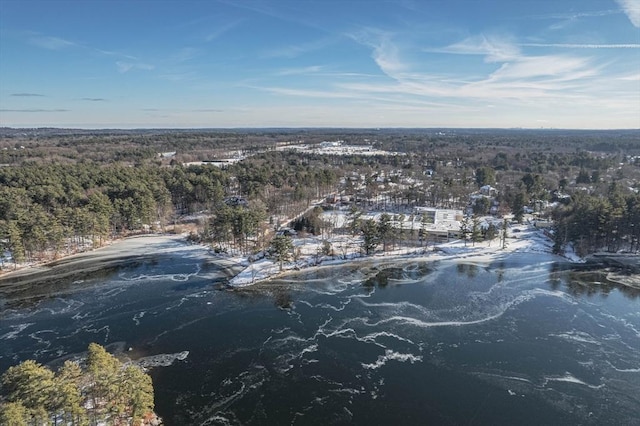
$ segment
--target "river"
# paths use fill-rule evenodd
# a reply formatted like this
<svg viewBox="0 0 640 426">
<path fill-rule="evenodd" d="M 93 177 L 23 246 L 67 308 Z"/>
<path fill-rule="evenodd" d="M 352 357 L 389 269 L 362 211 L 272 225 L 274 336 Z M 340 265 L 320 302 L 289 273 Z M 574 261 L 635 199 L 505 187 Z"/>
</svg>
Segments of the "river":
<svg viewBox="0 0 640 426">
<path fill-rule="evenodd" d="M 29 357 L 54 366 L 68 358 L 80 355 L 90 342 L 97 342 L 129 358 L 147 360 L 156 390 L 156 409 L 167 425 L 462 424 L 466 425 L 549 424 L 636 425 L 640 408 L 640 292 L 608 281 L 606 273 L 560 263 L 550 255 L 513 254 L 488 263 L 474 263 L 468 259 L 456 261 L 378 260 L 310 269 L 241 291 L 219 290 L 235 268 L 211 258 L 205 250 L 176 243 L 156 254 L 129 258 L 102 268 L 69 270 L 64 274 L 40 274 L 27 286 L 3 286 L 0 292 L 0 372 Z"/>
</svg>

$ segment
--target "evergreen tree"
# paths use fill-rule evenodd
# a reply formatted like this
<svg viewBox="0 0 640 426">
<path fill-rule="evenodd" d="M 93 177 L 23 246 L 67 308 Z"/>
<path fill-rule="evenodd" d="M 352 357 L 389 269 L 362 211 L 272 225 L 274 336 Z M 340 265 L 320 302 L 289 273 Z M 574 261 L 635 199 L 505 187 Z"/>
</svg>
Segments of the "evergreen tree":
<svg viewBox="0 0 640 426">
<path fill-rule="evenodd" d="M 478 217 L 474 216 L 472 220 L 471 239 L 472 240 L 474 247 L 476 242 L 480 242 L 482 239 L 482 230 L 480 226 L 480 221 Z"/>
<path fill-rule="evenodd" d="M 0 424 L 10 426 L 57 424 L 76 426 L 84 426 L 90 424 L 131 424 L 138 425 L 154 408 L 152 379 L 138 367 L 133 365 L 125 366 L 98 344 L 90 344 L 85 371 L 76 363 L 67 360 L 56 374 L 32 360 L 28 360 L 7 370 L 0 379 L 5 400 L 0 405 Z"/>
<path fill-rule="evenodd" d="M 506 249 L 507 245 L 508 229 L 508 224 L 506 219 L 503 219 L 502 228 L 501 243 L 502 241 L 502 249 Z"/>
<path fill-rule="evenodd" d="M 0 402 L 0 424 L 6 426 L 28 426 L 31 422 L 31 417 L 28 411 L 21 402 Z"/>
<path fill-rule="evenodd" d="M 393 228 L 391 222 L 391 217 L 388 213 L 383 213 L 380 217 L 379 222 L 377 226 L 378 232 L 378 236 L 379 240 L 383 243 L 383 251 L 387 251 L 388 244 L 392 237 L 393 233 Z"/>
<path fill-rule="evenodd" d="M 378 245 L 380 240 L 379 235 L 378 225 L 374 219 L 368 219 L 362 223 L 361 231 L 363 235 L 363 241 L 362 246 L 367 256 L 373 253 Z"/>
<path fill-rule="evenodd" d="M 361 217 L 362 213 L 356 206 L 351 206 L 351 207 L 347 216 L 348 218 L 348 225 L 351 235 L 356 236 L 361 227 Z"/>
<path fill-rule="evenodd" d="M 470 217 L 468 216 L 464 216 L 463 220 L 461 221 L 460 230 L 460 234 L 465 244 L 465 248 L 467 246 L 467 242 L 470 238 L 471 234 L 471 224 Z"/>
<path fill-rule="evenodd" d="M 280 271 L 284 270 L 283 269 L 283 262 L 290 260 L 291 254 L 293 250 L 293 243 L 290 237 L 285 235 L 276 235 L 272 241 L 271 246 L 271 252 L 273 257 L 279 264 Z"/>
<path fill-rule="evenodd" d="M 1 381 L 3 390 L 9 402 L 19 402 L 28 410 L 33 417 L 42 418 L 42 412 L 52 411 L 55 392 L 54 373 L 50 370 L 38 363 L 32 360 L 28 360 L 18 365 L 11 367 L 2 375 Z"/>
</svg>

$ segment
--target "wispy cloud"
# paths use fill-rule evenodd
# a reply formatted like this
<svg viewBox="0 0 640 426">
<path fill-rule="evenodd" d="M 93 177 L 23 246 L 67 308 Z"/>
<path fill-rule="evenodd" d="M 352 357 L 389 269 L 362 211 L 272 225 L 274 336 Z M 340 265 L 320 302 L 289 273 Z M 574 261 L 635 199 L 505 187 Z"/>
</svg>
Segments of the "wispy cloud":
<svg viewBox="0 0 640 426">
<path fill-rule="evenodd" d="M 134 61 L 138 61 L 138 58 L 134 56 L 115 51 L 105 50 L 97 48 L 88 48 L 96 52 L 106 56 L 115 56 L 123 58 Z"/>
<path fill-rule="evenodd" d="M 79 99 L 83 101 L 98 102 L 105 102 L 108 100 L 104 98 L 95 98 L 86 97 Z"/>
<path fill-rule="evenodd" d="M 312 74 L 316 74 L 322 71 L 324 67 L 320 66 L 307 66 L 309 67 L 292 68 L 284 69 L 276 72 L 276 75 L 281 76 L 299 75 Z"/>
<path fill-rule="evenodd" d="M 462 102 L 473 102 L 479 105 L 501 101 L 508 102 L 537 102 L 544 100 L 551 102 L 569 102 L 588 97 L 595 80 L 599 77 L 603 66 L 595 65 L 592 58 L 564 55 L 525 55 L 509 35 L 504 37 L 481 35 L 470 37 L 442 48 L 426 49 L 425 52 L 478 56 L 487 64 L 497 64 L 497 68 L 487 72 L 471 65 L 456 72 L 456 74 L 430 75 L 428 70 L 414 70 L 410 63 L 400 60 L 404 53 L 401 47 L 394 43 L 390 34 L 369 32 L 367 38 L 354 38 L 371 49 L 373 59 L 382 73 L 394 81 L 381 83 L 371 82 L 344 83 L 339 86 L 351 97 L 375 94 L 409 103 L 417 100 L 428 100 L 458 105 Z M 346 96 L 343 92 L 332 96 Z M 283 90 L 280 94 L 288 94 Z M 294 91 L 288 93 L 298 95 Z"/>
<path fill-rule="evenodd" d="M 346 34 L 353 40 L 372 49 L 372 58 L 385 75 L 391 76 L 405 70 L 405 65 L 401 60 L 399 56 L 399 50 L 397 46 L 393 41 L 393 34 L 389 32 L 373 28 L 364 28 L 357 32 Z"/>
<path fill-rule="evenodd" d="M 609 9 L 605 10 L 585 11 L 576 12 L 558 13 L 536 15 L 530 15 L 520 18 L 523 19 L 567 19 L 571 20 L 586 17 L 599 17 L 612 15 L 620 13 L 620 11 L 615 9 Z"/>
<path fill-rule="evenodd" d="M 38 35 L 39 36 L 32 36 L 29 40 L 30 43 L 34 45 L 45 49 L 52 50 L 59 50 L 71 47 L 76 47 L 80 45 L 75 42 L 71 41 L 58 37 Z"/>
<path fill-rule="evenodd" d="M 639 73 L 626 75 L 618 77 L 618 80 L 627 81 L 640 81 L 640 71 Z"/>
<path fill-rule="evenodd" d="M 196 57 L 201 53 L 200 49 L 195 48 L 191 47 L 184 47 L 174 54 L 169 57 L 168 62 L 179 63 L 188 61 Z"/>
<path fill-rule="evenodd" d="M 120 52 L 93 47 L 82 42 L 78 42 L 59 37 L 40 34 L 41 33 L 27 32 L 27 42 L 32 45 L 49 50 L 79 49 L 96 54 L 107 56 L 113 56 L 118 57 L 132 61 L 136 61 L 139 59 L 134 56 Z"/>
<path fill-rule="evenodd" d="M 215 40 L 219 38 L 224 34 L 230 31 L 240 25 L 244 20 L 240 19 L 235 21 L 227 23 L 214 29 L 214 30 L 208 33 L 204 38 L 205 42 L 210 42 Z"/>
<path fill-rule="evenodd" d="M 33 113 L 52 112 L 68 112 L 71 110 L 65 109 L 37 109 L 33 108 L 35 109 L 0 109 L 1 112 L 10 112 L 29 113 Z"/>
<path fill-rule="evenodd" d="M 287 46 L 284 46 L 269 50 L 263 53 L 263 56 L 267 58 L 295 58 L 311 52 L 323 49 L 331 45 L 335 40 L 332 38 L 324 38 L 317 40 L 305 43 L 295 44 Z"/>
<path fill-rule="evenodd" d="M 172 82 L 191 81 L 196 79 L 197 75 L 194 71 L 187 71 L 185 72 L 170 72 L 158 75 L 158 78 Z"/>
<path fill-rule="evenodd" d="M 518 46 L 527 47 L 544 47 L 559 48 L 582 49 L 636 49 L 640 48 L 640 44 L 629 43 L 625 44 L 586 44 L 564 43 L 522 43 Z"/>
<path fill-rule="evenodd" d="M 486 35 L 482 34 L 480 35 L 471 37 L 443 48 L 429 49 L 425 49 L 426 52 L 446 53 L 468 55 L 480 55 L 485 56 L 485 62 L 499 62 L 513 60 L 521 55 L 520 49 L 512 41 L 505 37 Z"/>
<path fill-rule="evenodd" d="M 636 0 L 616 0 L 619 5 L 627 16 L 631 22 L 636 28 L 640 28 L 640 1 Z"/>
<path fill-rule="evenodd" d="M 565 29 L 570 26 L 577 23 L 585 18 L 596 18 L 613 15 L 622 13 L 621 11 L 616 9 L 609 9 L 607 10 L 581 11 L 573 11 L 565 13 L 557 13 L 537 15 L 529 15 L 516 18 L 517 19 L 524 19 L 531 20 L 529 19 L 548 20 L 557 20 L 559 21 L 550 25 L 548 29 L 556 31 Z"/>
<path fill-rule="evenodd" d="M 225 111 L 221 109 L 208 108 L 205 108 L 201 109 L 193 109 L 189 111 L 194 112 L 211 112 L 220 113 Z"/>
<path fill-rule="evenodd" d="M 46 95 L 35 93 L 22 92 L 18 93 L 14 93 L 9 96 L 18 97 L 43 97 Z"/>
<path fill-rule="evenodd" d="M 332 90 L 318 90 L 298 89 L 282 87 L 252 87 L 254 88 L 276 94 L 309 98 L 331 98 L 335 99 L 354 98 L 362 98 L 362 95 L 354 92 L 344 92 Z"/>
<path fill-rule="evenodd" d="M 116 65 L 120 73 L 124 73 L 128 72 L 132 70 L 151 70 L 156 69 L 154 65 L 143 63 L 135 63 L 131 62 L 117 61 Z"/>
</svg>

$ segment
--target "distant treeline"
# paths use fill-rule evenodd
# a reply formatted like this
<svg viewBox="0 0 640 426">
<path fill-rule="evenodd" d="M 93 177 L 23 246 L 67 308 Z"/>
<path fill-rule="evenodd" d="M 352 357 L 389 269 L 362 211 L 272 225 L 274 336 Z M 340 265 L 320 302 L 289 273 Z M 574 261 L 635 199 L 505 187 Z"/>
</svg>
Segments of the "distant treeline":
<svg viewBox="0 0 640 426">
<path fill-rule="evenodd" d="M 0 129 L 0 255 L 9 250 L 18 262 L 74 251 L 91 243 L 99 245 L 106 239 L 132 232 L 164 228 L 182 214 L 202 213 L 211 217 L 199 226 L 204 239 L 216 242 L 223 249 L 233 246 L 245 252 L 261 249 L 268 243 L 266 227 L 276 228 L 286 218 L 294 217 L 328 194 L 344 194 L 361 208 L 378 208 L 403 213 L 416 206 L 469 209 L 478 215 L 514 213 L 520 221 L 527 207 L 543 214 L 546 201 L 561 201 L 564 206 L 555 212 L 557 249 L 572 241 L 584 252 L 602 249 L 638 250 L 637 196 L 640 189 L 640 131 L 571 131 L 411 129 L 383 130 L 304 130 L 206 131 L 82 131 L 47 129 Z M 318 143 L 325 140 L 368 145 L 400 153 L 396 155 L 359 156 L 355 155 L 333 156 L 274 150 L 286 142 Z M 223 169 L 210 166 L 182 166 L 182 162 L 223 158 L 241 151 L 248 157 Z M 471 205 L 469 195 L 486 184 L 495 187 L 494 199 L 479 198 Z M 177 152 L 166 158 L 157 155 L 161 152 Z"/>
</svg>

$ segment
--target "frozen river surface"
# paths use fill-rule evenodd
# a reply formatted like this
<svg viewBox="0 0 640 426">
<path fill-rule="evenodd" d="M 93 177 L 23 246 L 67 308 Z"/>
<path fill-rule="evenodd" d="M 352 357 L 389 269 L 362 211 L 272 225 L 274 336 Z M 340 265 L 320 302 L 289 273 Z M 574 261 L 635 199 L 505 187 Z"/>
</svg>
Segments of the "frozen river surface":
<svg viewBox="0 0 640 426">
<path fill-rule="evenodd" d="M 30 288 L 18 281 L 0 286 L 0 372 L 29 357 L 53 365 L 80 353 L 94 341 L 150 366 L 155 385 L 157 410 L 167 425 L 460 424 L 470 425 L 545 424 L 637 425 L 640 409 L 640 292 L 608 282 L 606 273 L 581 271 L 557 264 L 551 256 L 516 254 L 488 264 L 447 261 L 430 263 L 409 260 L 390 262 L 376 261 L 308 270 L 240 292 L 218 291 L 217 285 L 226 281 L 234 268 L 209 258 L 205 250 L 172 242 L 156 252 L 99 267 L 74 269 L 72 263 L 31 278 Z"/>
</svg>

